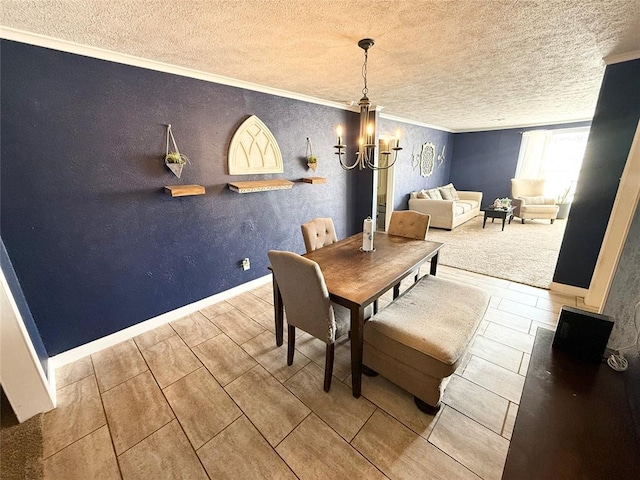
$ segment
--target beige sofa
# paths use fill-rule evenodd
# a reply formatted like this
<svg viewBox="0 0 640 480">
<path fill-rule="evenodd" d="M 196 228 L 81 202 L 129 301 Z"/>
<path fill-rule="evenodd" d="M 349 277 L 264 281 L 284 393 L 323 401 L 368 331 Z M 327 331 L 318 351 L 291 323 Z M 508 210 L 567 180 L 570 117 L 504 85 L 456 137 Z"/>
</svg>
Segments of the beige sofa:
<svg viewBox="0 0 640 480">
<path fill-rule="evenodd" d="M 450 230 L 480 214 L 482 198 L 482 192 L 468 191 L 456 191 L 451 184 L 445 186 L 427 190 L 423 190 L 416 192 L 411 192 L 408 204 L 408 209 L 431 215 L 430 227 L 446 229 Z M 442 199 L 437 199 L 439 193 Z M 449 200 L 444 198 L 449 196 Z"/>
</svg>

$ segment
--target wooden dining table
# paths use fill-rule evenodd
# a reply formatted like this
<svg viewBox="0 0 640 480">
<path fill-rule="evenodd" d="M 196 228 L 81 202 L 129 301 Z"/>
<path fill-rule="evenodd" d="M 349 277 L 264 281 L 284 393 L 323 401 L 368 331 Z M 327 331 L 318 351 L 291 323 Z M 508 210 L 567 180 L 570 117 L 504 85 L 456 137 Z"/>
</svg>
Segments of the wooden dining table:
<svg viewBox="0 0 640 480">
<path fill-rule="evenodd" d="M 394 289 L 394 298 L 398 296 L 401 281 L 408 276 L 414 274 L 425 262 L 430 261 L 430 275 L 436 275 L 439 251 L 444 244 L 439 242 L 418 240 L 376 232 L 374 239 L 374 252 L 362 252 L 362 232 L 303 255 L 318 263 L 322 271 L 331 301 L 350 309 L 350 323 L 352 387 L 353 396 L 358 398 L 361 393 L 363 334 L 366 307 L 372 304 L 390 289 Z M 276 339 L 277 346 L 283 345 L 283 304 L 281 295 L 274 275 L 273 281 Z"/>
</svg>

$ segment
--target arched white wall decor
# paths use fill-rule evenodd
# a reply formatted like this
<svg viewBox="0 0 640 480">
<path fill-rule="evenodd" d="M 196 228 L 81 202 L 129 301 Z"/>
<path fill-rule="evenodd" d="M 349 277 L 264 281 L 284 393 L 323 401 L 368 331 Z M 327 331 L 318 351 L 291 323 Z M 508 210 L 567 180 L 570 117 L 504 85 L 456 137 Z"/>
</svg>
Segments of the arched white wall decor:
<svg viewBox="0 0 640 480">
<path fill-rule="evenodd" d="M 277 141 L 266 125 L 257 117 L 253 115 L 240 125 L 233 137 L 229 149 L 228 162 L 230 175 L 283 173 L 283 159 Z"/>
</svg>

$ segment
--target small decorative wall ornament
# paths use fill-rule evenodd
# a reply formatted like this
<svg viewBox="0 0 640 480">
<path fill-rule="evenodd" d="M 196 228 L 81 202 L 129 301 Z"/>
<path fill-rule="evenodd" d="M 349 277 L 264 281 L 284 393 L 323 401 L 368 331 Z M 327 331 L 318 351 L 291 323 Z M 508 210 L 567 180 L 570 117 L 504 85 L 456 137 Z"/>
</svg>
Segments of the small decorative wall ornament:
<svg viewBox="0 0 640 480">
<path fill-rule="evenodd" d="M 316 171 L 317 167 L 317 157 L 313 154 L 312 145 L 311 141 L 309 137 L 307 137 L 307 147 L 306 151 L 307 163 L 308 167 L 312 169 L 314 171 Z"/>
<path fill-rule="evenodd" d="M 429 177 L 433 172 L 435 165 L 436 156 L 435 151 L 435 145 L 430 142 L 422 145 L 420 157 L 420 175 L 424 177 Z"/>
<path fill-rule="evenodd" d="M 412 165 L 412 169 L 415 170 L 418 168 L 419 168 L 420 162 L 420 153 L 414 154 L 413 152 L 411 158 L 412 158 L 411 165 Z"/>
<path fill-rule="evenodd" d="M 167 124 L 167 129 L 166 142 L 165 165 L 179 178 L 181 177 L 182 169 L 185 164 L 190 163 L 188 158 L 184 155 L 180 153 L 173 135 L 171 124 Z M 173 146 L 173 150 L 169 151 L 169 144 L 171 140 Z"/>
<path fill-rule="evenodd" d="M 441 154 L 438 155 L 438 165 L 440 166 L 444 163 L 445 157 L 445 151 L 446 145 L 443 145 Z"/>
<path fill-rule="evenodd" d="M 256 116 L 252 115 L 240 125 L 233 137 L 229 148 L 228 159 L 229 175 L 236 175 L 278 173 L 283 173 L 283 161 L 280 149 L 275 138 L 266 125 Z"/>
</svg>

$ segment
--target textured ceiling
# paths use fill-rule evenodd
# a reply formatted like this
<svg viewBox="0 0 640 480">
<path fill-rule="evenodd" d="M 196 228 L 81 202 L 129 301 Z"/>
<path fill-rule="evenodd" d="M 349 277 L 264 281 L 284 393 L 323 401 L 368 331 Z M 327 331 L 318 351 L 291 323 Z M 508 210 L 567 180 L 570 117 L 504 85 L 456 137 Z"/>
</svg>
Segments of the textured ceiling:
<svg viewBox="0 0 640 480">
<path fill-rule="evenodd" d="M 604 68 L 603 57 L 640 50 L 640 0 L 520 1 L 459 0 L 443 1 L 413 0 L 384 1 L 376 0 L 51 0 L 1 0 L 2 26 L 215 74 L 337 102 L 357 101 L 361 97 L 363 52 L 357 45 L 359 38 L 372 37 L 376 43 L 369 53 L 368 78 L 369 96 L 373 103 L 384 107 L 383 113 L 458 131 L 467 131 L 588 119 L 593 115 Z"/>
</svg>

